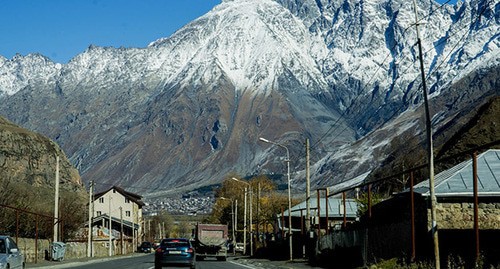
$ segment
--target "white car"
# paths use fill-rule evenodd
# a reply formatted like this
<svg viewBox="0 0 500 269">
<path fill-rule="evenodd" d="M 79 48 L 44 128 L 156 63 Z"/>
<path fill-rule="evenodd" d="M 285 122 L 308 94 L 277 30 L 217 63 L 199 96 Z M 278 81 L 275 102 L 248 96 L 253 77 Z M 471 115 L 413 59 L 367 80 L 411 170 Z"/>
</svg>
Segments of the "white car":
<svg viewBox="0 0 500 269">
<path fill-rule="evenodd" d="M 0 236 L 0 269 L 17 269 L 17 268 L 21 269 L 25 267 L 24 257 L 17 246 L 15 242 L 11 237 L 7 236 Z"/>
<path fill-rule="evenodd" d="M 235 248 L 235 252 L 239 252 L 243 253 L 244 251 L 244 243 L 236 243 L 234 247 Z"/>
</svg>

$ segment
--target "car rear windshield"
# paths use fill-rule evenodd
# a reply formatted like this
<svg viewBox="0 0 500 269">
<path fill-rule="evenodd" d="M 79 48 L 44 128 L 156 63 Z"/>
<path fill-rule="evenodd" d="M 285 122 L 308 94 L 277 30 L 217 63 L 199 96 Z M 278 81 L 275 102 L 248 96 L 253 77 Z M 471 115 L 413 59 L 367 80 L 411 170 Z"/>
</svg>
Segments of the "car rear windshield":
<svg viewBox="0 0 500 269">
<path fill-rule="evenodd" d="M 168 248 L 187 247 L 189 247 L 189 243 L 186 241 L 176 240 L 168 241 L 164 240 L 166 241 L 162 241 L 161 244 L 162 246 L 166 246 Z"/>
<path fill-rule="evenodd" d="M 183 247 L 189 247 L 189 244 L 186 242 L 168 242 L 166 245 L 167 248 L 172 248 L 176 247 L 174 248 Z"/>
</svg>

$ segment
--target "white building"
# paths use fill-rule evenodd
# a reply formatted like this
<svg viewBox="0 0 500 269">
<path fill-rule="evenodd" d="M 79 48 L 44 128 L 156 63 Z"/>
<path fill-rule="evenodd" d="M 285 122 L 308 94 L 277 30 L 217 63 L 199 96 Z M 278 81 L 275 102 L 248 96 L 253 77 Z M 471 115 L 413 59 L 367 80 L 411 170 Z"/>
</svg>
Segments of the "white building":
<svg viewBox="0 0 500 269">
<path fill-rule="evenodd" d="M 142 208 L 145 204 L 141 201 L 142 196 L 134 193 L 128 192 L 121 188 L 116 186 L 114 186 L 106 191 L 94 195 L 93 212 L 93 226 L 99 226 L 109 228 L 109 218 L 111 215 L 112 223 L 112 230 L 121 231 L 123 225 L 124 235 L 137 238 L 142 238 L 142 227 L 143 219 Z"/>
</svg>

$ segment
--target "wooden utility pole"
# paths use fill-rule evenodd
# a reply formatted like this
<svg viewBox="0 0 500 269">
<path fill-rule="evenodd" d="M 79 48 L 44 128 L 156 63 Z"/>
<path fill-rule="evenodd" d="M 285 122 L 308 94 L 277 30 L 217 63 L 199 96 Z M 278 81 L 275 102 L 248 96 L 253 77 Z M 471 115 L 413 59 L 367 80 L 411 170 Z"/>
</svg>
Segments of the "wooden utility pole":
<svg viewBox="0 0 500 269">
<path fill-rule="evenodd" d="M 56 155 L 56 163 L 55 184 L 55 191 L 54 212 L 54 218 L 53 223 L 54 221 L 53 232 L 53 242 L 54 242 L 58 241 L 59 235 L 59 184 L 60 182 L 59 177 L 59 157 L 60 156 Z"/>
<path fill-rule="evenodd" d="M 426 129 L 428 149 L 428 158 L 429 180 L 429 184 L 431 203 L 431 231 L 434 244 L 435 265 L 436 269 L 440 269 L 439 241 L 438 236 L 438 231 L 436 218 L 436 208 L 437 200 L 435 195 L 434 184 L 434 162 L 433 149 L 432 130 L 431 119 L 428 102 L 428 97 L 424 67 L 422 48 L 420 33 L 418 28 L 419 24 L 416 0 L 413 0 L 414 7 L 415 11 L 415 15 L 417 38 L 417 43 L 419 51 L 419 58 L 422 82 L 424 96 L 424 100 L 426 119 Z"/>
<path fill-rule="evenodd" d="M 310 181 L 310 165 L 309 144 L 309 139 L 306 139 L 306 220 L 305 224 L 306 228 L 306 232 L 309 233 L 310 231 Z"/>
</svg>

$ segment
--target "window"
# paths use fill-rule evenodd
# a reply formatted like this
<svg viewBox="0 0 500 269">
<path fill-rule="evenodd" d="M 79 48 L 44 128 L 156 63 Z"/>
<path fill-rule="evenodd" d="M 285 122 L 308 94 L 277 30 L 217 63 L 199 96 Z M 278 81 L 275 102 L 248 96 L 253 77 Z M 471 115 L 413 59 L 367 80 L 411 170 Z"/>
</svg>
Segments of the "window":
<svg viewBox="0 0 500 269">
<path fill-rule="evenodd" d="M 8 242 L 9 249 L 8 249 L 10 254 L 12 254 L 11 250 L 14 249 L 18 249 L 17 244 L 16 246 L 15 240 L 14 242 L 11 238 L 7 238 L 7 242 Z"/>
<path fill-rule="evenodd" d="M 99 199 L 99 203 L 104 203 L 104 197 L 100 197 Z"/>
<path fill-rule="evenodd" d="M 127 217 L 130 217 L 131 216 L 131 212 L 129 211 L 127 211 L 125 212 Z"/>
<path fill-rule="evenodd" d="M 96 212 L 97 216 L 99 216 L 103 213 L 100 211 L 98 211 Z"/>
<path fill-rule="evenodd" d="M 125 203 L 130 203 L 130 199 L 126 197 L 125 198 Z"/>
</svg>

